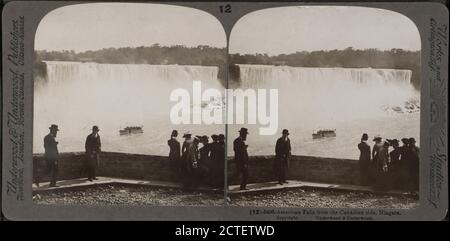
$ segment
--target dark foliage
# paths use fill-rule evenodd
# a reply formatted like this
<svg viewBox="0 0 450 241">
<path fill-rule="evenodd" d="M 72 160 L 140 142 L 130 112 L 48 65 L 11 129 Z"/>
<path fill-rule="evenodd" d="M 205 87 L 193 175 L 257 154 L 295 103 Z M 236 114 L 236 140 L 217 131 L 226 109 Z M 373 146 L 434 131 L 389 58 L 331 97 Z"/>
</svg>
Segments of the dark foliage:
<svg viewBox="0 0 450 241">
<path fill-rule="evenodd" d="M 37 62 L 44 61 L 84 61 L 101 63 L 120 64 L 150 64 L 155 65 L 168 64 L 191 65 L 220 66 L 226 64 L 226 50 L 223 48 L 218 48 L 200 45 L 196 47 L 188 47 L 179 45 L 173 46 L 161 46 L 157 44 L 148 47 L 141 46 L 133 48 L 129 47 L 123 48 L 107 48 L 95 51 L 87 51 L 79 53 L 72 51 L 36 51 L 35 59 Z"/>
</svg>

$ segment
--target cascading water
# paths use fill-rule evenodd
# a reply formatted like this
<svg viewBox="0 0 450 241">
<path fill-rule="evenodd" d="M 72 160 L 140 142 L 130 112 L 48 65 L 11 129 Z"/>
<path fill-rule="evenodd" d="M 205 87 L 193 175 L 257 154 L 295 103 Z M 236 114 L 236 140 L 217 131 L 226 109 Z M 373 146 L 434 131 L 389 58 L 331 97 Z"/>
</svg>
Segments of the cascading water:
<svg viewBox="0 0 450 241">
<path fill-rule="evenodd" d="M 372 117 L 386 114 L 386 110 L 408 111 L 404 108 L 409 102 L 418 103 L 420 93 L 410 84 L 411 70 L 379 69 L 363 68 L 359 69 L 353 68 L 309 68 L 278 66 L 250 65 L 239 65 L 240 71 L 240 88 L 274 88 L 279 90 L 280 100 L 279 114 L 287 113 L 292 117 L 293 112 L 310 119 L 312 123 L 322 122 L 326 119 L 333 119 L 333 121 Z"/>
<path fill-rule="evenodd" d="M 349 68 L 314 68 L 264 65 L 239 65 L 239 73 L 240 79 L 234 88 L 269 89 L 278 89 L 279 97 L 278 120 L 279 118 L 278 133 L 284 128 L 290 129 L 294 154 L 348 158 L 354 159 L 358 157 L 358 151 L 356 147 L 362 134 L 366 132 L 372 137 L 379 134 L 386 138 L 414 137 L 419 140 L 419 128 L 420 94 L 411 83 L 411 71 L 395 69 Z M 277 136 L 258 136 L 258 125 L 246 125 L 254 135 L 249 135 L 249 149 L 250 155 L 265 154 L 272 154 Z M 337 134 L 336 138 L 317 140 L 312 140 L 312 133 L 321 129 L 336 129 Z M 231 125 L 229 129 L 233 136 L 242 125 Z M 233 147 L 228 145 L 230 151 Z"/>
<path fill-rule="evenodd" d="M 61 130 L 58 134 L 60 151 L 83 151 L 85 139 L 93 124 L 100 126 L 104 151 L 167 155 L 168 149 L 166 141 L 172 129 L 177 129 L 181 134 L 188 130 L 198 135 L 207 135 L 224 133 L 225 125 L 191 125 L 173 126 L 169 119 L 169 112 L 174 103 L 169 100 L 170 92 L 177 88 L 183 88 L 192 92 L 192 81 L 197 80 L 202 81 L 202 89 L 211 88 L 224 89 L 217 78 L 218 67 L 166 65 L 106 64 L 67 62 L 46 62 L 47 78 L 36 78 L 34 94 L 34 153 L 43 153 L 43 138 L 48 132 L 48 127 L 53 123 L 59 124 Z M 298 68 L 281 66 L 240 65 L 240 88 L 277 88 L 279 92 L 279 133 L 284 127 L 290 130 L 294 154 L 348 158 L 356 159 L 358 155 L 357 144 L 362 133 L 366 132 L 371 136 L 379 134 L 386 138 L 414 137 L 419 141 L 419 105 L 420 93 L 410 84 L 411 72 L 407 70 L 329 68 Z M 258 125 L 246 125 L 250 130 L 249 143 L 249 155 L 272 154 L 277 136 L 258 136 Z M 337 129 L 337 137 L 323 140 L 312 140 L 311 133 L 321 127 Z M 119 136 L 119 129 L 129 125 L 144 125 L 144 135 L 125 137 Z M 236 136 L 241 125 L 229 125 L 229 145 Z M 233 146 L 228 147 L 231 155 Z"/>
<path fill-rule="evenodd" d="M 84 141 L 92 125 L 96 124 L 100 126 L 104 150 L 152 154 L 167 154 L 167 140 L 172 128 L 184 128 L 179 126 L 172 126 L 169 117 L 170 109 L 174 104 L 169 98 L 171 92 L 177 88 L 183 88 L 192 93 L 192 81 L 201 81 L 203 88 L 211 88 L 224 89 L 218 79 L 218 67 L 169 65 L 123 64 L 106 64 L 71 62 L 46 62 L 47 78 L 36 78 L 34 94 L 34 152 L 39 153 L 43 152 L 42 138 L 48 133 L 48 127 L 53 123 L 59 124 L 61 131 L 58 135 L 61 139 L 59 147 L 61 151 L 84 151 Z M 128 125 L 144 125 L 144 135 L 136 137 L 119 137 L 119 130 Z M 219 131 L 223 133 L 223 127 Z"/>
</svg>

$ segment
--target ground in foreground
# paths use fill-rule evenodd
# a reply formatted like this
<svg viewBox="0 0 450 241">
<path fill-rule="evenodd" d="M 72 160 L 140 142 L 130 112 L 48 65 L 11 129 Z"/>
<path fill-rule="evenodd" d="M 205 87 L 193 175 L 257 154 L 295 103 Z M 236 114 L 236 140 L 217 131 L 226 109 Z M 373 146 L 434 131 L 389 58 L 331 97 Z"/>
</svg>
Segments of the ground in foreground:
<svg viewBox="0 0 450 241">
<path fill-rule="evenodd" d="M 301 189 L 291 189 L 277 192 L 240 195 L 231 196 L 232 201 L 230 205 L 237 206 L 249 206 L 272 207 L 299 207 L 322 208 L 375 208 L 404 209 L 409 209 L 417 207 L 419 204 L 419 200 L 417 196 L 399 195 L 375 194 L 367 192 L 328 190 L 319 190 L 309 189 L 305 190 Z"/>
<path fill-rule="evenodd" d="M 223 193 L 201 192 L 198 191 L 188 192 L 175 188 L 140 186 L 136 185 L 132 186 L 112 184 L 108 184 L 45 192 L 32 196 L 36 204 L 81 205 L 144 205 L 167 206 L 217 206 L 225 204 Z M 337 208 L 374 208 L 407 209 L 415 208 L 420 204 L 417 196 L 377 194 L 364 192 L 348 191 L 305 189 L 296 188 L 296 189 L 283 190 L 267 192 L 249 193 L 232 195 L 230 205 L 235 206 L 285 207 Z"/>
</svg>

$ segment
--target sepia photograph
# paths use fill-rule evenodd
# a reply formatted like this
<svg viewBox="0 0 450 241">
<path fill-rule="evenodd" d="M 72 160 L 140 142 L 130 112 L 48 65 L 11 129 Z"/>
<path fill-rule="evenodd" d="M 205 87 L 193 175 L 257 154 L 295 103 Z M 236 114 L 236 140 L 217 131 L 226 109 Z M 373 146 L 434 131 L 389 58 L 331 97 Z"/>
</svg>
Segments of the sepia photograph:
<svg viewBox="0 0 450 241">
<path fill-rule="evenodd" d="M 168 227 L 153 226 L 155 233 L 165 235 L 167 240 L 234 237 L 278 239 L 289 235 L 279 221 L 376 221 L 445 220 L 448 206 L 447 160 L 448 152 L 448 7 L 440 3 L 324 2 L 126 2 L 40 1 L 9 1 L 2 6 L 2 134 L 2 209 L 0 220 L 70 221 L 75 220 L 172 221 Z M 209 221 L 224 222 L 224 225 L 210 225 Z"/>
<path fill-rule="evenodd" d="M 235 101 L 245 99 L 250 103 L 255 99 L 260 100 L 260 92 L 265 90 L 265 97 L 278 103 L 263 108 L 249 103 L 246 107 L 246 122 L 229 124 L 227 137 L 228 171 L 228 194 L 231 200 L 230 205 L 239 206 L 337 208 L 370 208 L 413 209 L 418 207 L 420 134 L 421 41 L 418 29 L 412 21 L 400 13 L 376 8 L 341 6 L 292 6 L 266 9 L 252 12 L 239 19 L 231 31 L 229 45 L 229 87 L 243 91 L 233 96 Z M 270 116 L 265 122 L 260 120 L 261 116 Z"/>
<path fill-rule="evenodd" d="M 187 7 L 139 3 L 91 3 L 66 6 L 51 11 L 40 22 L 35 36 L 33 134 L 33 199 L 36 204 L 81 205 L 117 205 L 214 206 L 223 204 L 225 149 L 225 125 L 219 121 L 207 124 L 196 121 L 206 113 L 222 112 L 225 108 L 223 97 L 215 92 L 226 88 L 226 38 L 224 29 L 218 20 L 207 12 Z M 196 93 L 206 89 L 218 90 L 199 99 Z"/>
</svg>

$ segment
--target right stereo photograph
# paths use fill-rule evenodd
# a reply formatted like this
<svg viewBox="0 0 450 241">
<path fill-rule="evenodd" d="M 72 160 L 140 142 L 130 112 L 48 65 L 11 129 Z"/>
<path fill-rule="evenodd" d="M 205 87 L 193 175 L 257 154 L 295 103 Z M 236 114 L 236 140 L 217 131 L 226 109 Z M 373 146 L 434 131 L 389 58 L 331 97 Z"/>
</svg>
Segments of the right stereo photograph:
<svg viewBox="0 0 450 241">
<path fill-rule="evenodd" d="M 228 116 L 227 149 L 228 195 L 233 206 L 337 208 L 368 208 L 413 209 L 419 206 L 419 187 L 421 51 L 421 41 L 418 29 L 410 19 L 400 13 L 376 8 L 332 6 L 300 6 L 271 8 L 252 12 L 242 17 L 232 28 L 229 43 L 229 75 L 228 88 L 234 90 L 234 95 L 229 95 L 227 103 L 235 103 L 236 110 L 227 112 L 235 114 Z M 247 105 L 238 105 L 239 100 Z"/>
</svg>

